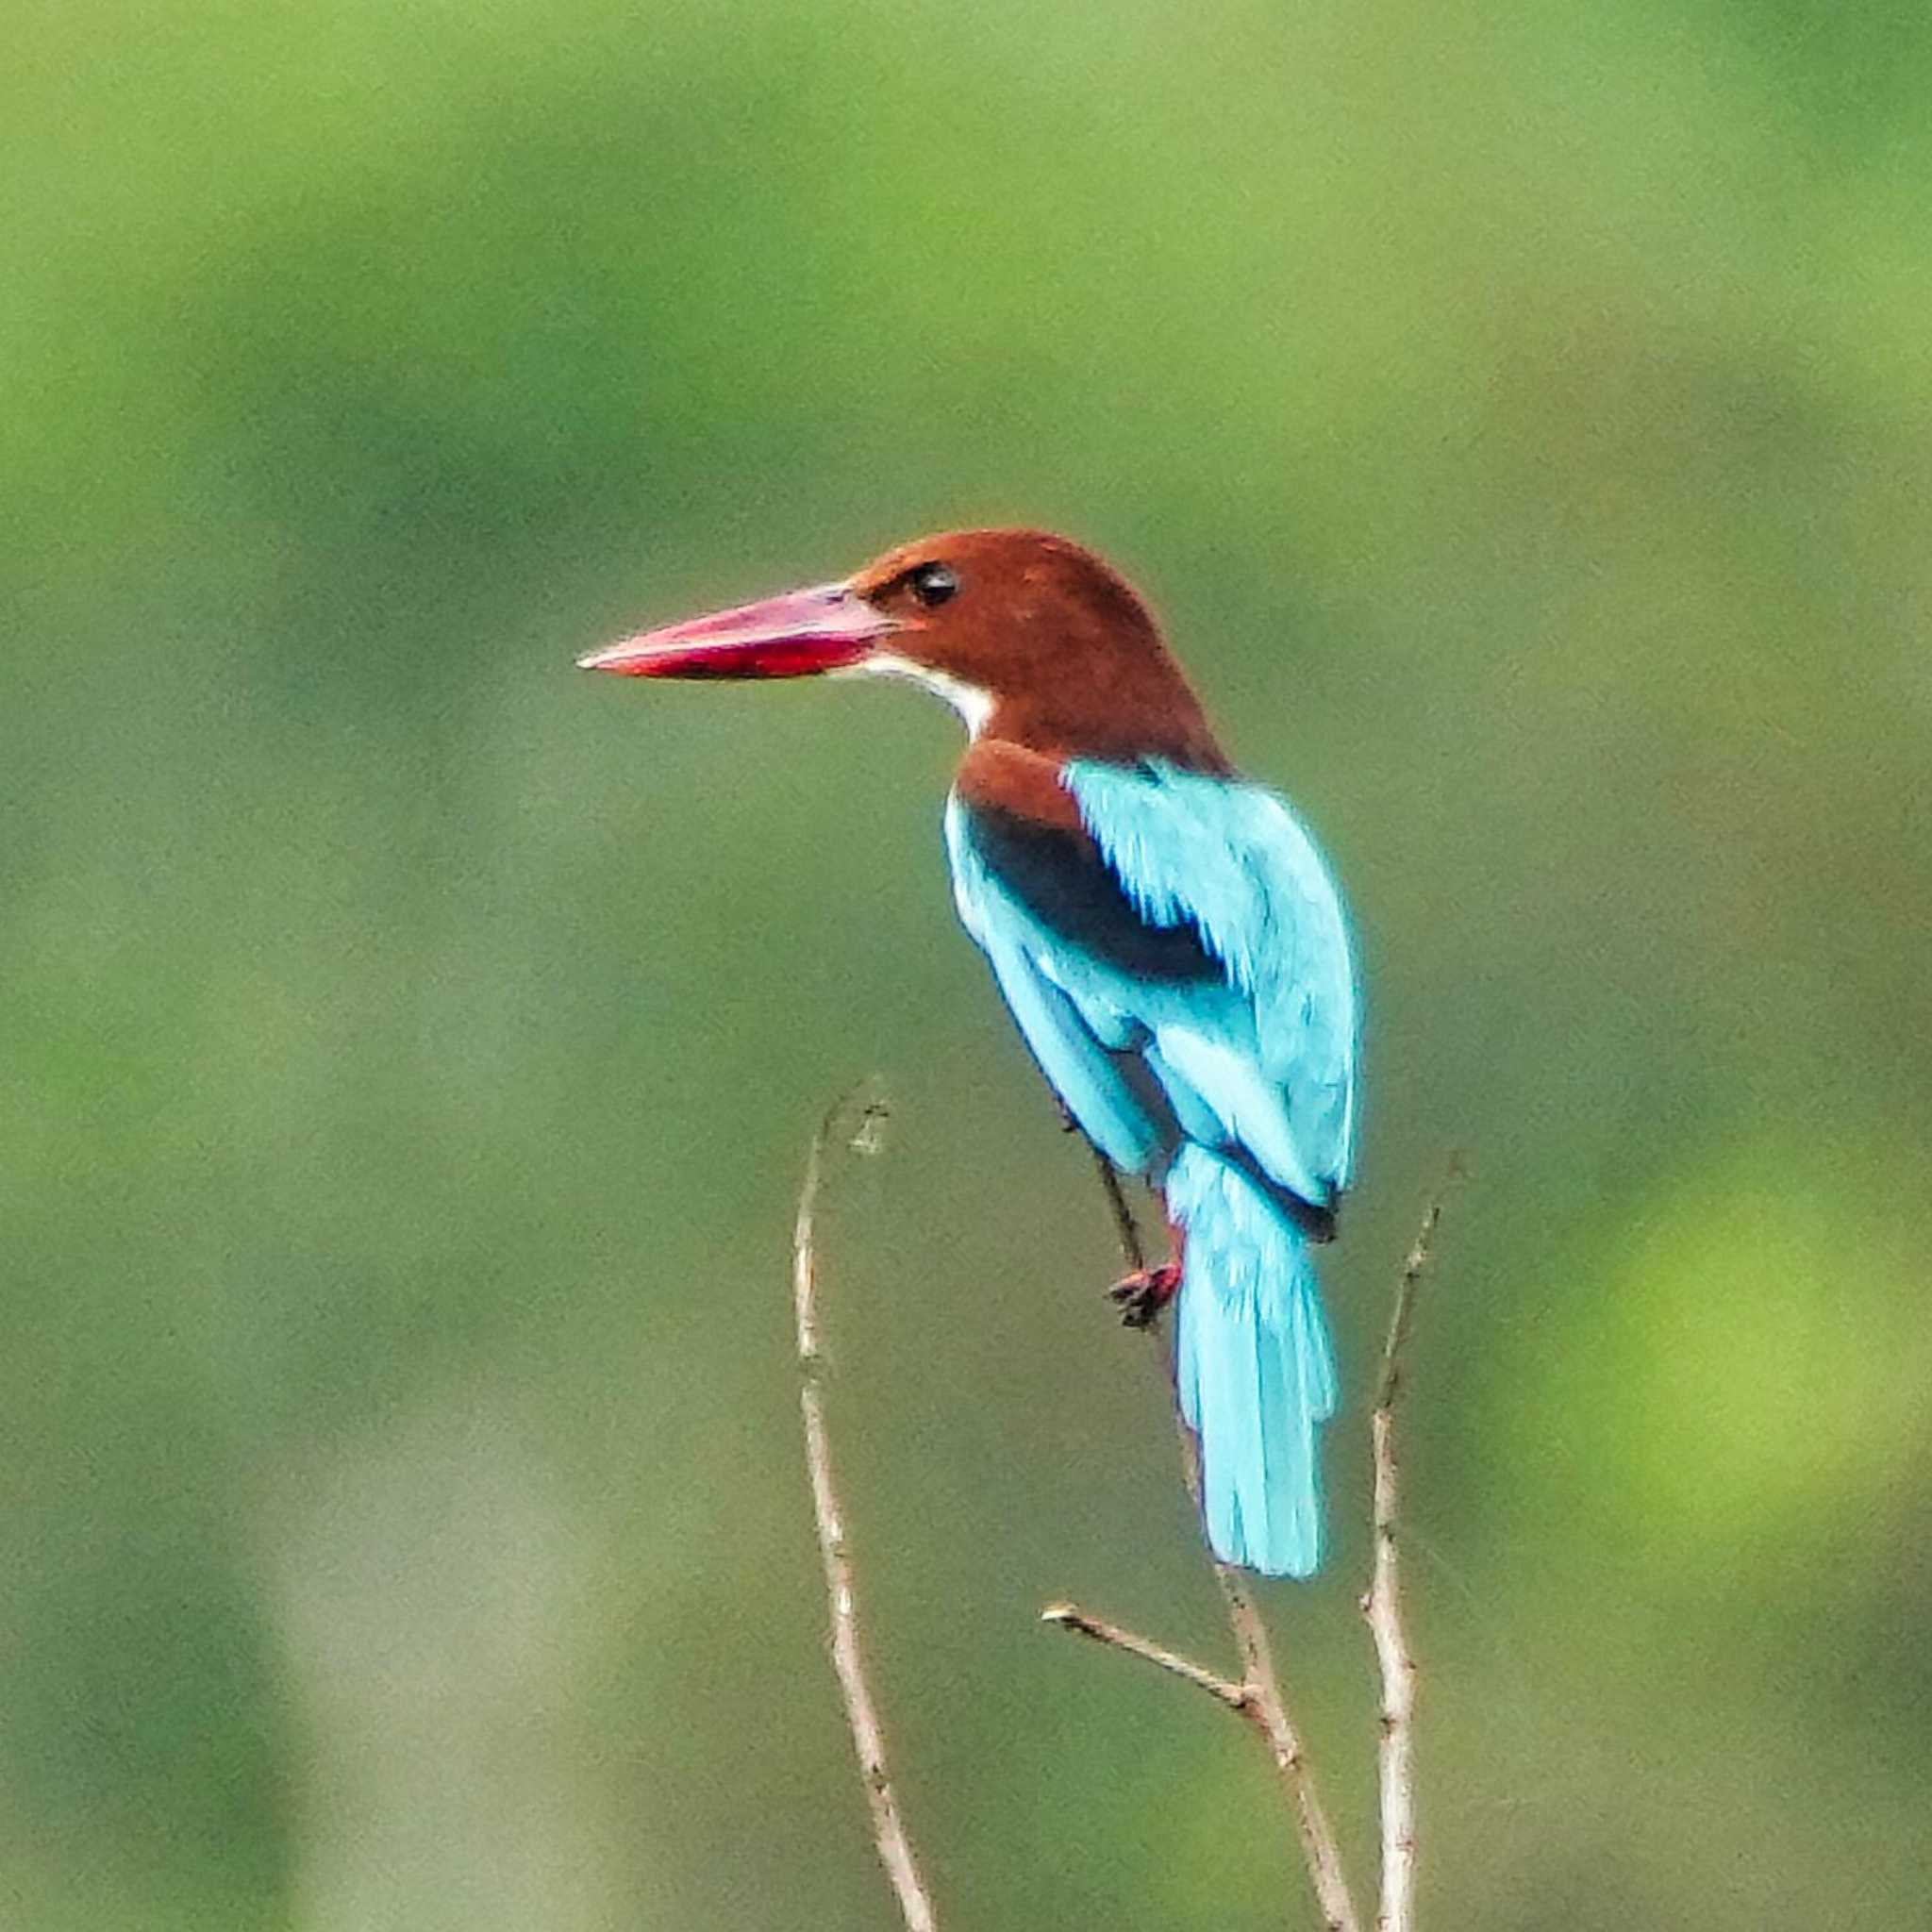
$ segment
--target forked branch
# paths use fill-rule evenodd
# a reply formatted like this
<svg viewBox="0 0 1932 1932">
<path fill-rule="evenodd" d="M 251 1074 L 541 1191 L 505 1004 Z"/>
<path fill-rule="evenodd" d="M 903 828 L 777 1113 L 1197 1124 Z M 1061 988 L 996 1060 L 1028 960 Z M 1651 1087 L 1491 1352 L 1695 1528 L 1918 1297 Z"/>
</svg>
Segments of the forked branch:
<svg viewBox="0 0 1932 1932">
<path fill-rule="evenodd" d="M 1293 1818 L 1303 1855 L 1327 1932 L 1357 1932 L 1360 1922 L 1345 1875 L 1337 1840 L 1274 1666 L 1267 1633 L 1243 1574 L 1209 1557 L 1241 1666 L 1241 1683 L 1233 1686 L 1205 1666 L 1071 1605 L 1056 1605 L 1043 1614 L 1047 1621 L 1157 1664 L 1208 1693 L 1254 1725 L 1270 1753 Z M 1147 1263 L 1138 1226 L 1112 1163 L 1095 1150 L 1096 1167 L 1114 1219 L 1124 1262 L 1130 1273 L 1141 1272 Z M 1174 1404 L 1174 1416 L 1185 1485 L 1198 1517 L 1202 1501 L 1198 1446 Z M 1174 1377 L 1171 1355 L 1163 1364 L 1171 1391 Z"/>
<path fill-rule="evenodd" d="M 826 1159 L 842 1133 L 858 1151 L 872 1151 L 885 1107 L 870 1084 L 829 1108 L 812 1141 L 798 1202 L 793 1246 L 794 1307 L 806 1451 L 833 1641 L 833 1660 L 865 1792 L 875 1847 L 894 1890 L 907 1932 L 936 1932 L 936 1917 L 901 1814 L 862 1653 L 854 1570 L 833 1473 L 824 1414 L 824 1357 L 820 1337 L 815 1219 Z M 1431 1203 L 1399 1279 L 1372 1414 L 1374 1553 L 1372 1579 L 1361 1605 L 1374 1640 L 1381 1685 L 1378 1781 L 1381 1863 L 1377 1932 L 1413 1932 L 1417 1846 L 1413 1734 L 1417 1672 L 1407 1645 L 1400 1588 L 1395 1420 L 1406 1348 L 1442 1209 L 1441 1195 Z M 1360 1923 L 1337 1843 L 1271 1657 L 1268 1637 L 1244 1573 L 1209 1557 L 1241 1667 L 1236 1679 L 1068 1602 L 1048 1606 L 1041 1621 L 1141 1660 L 1196 1689 L 1253 1725 L 1268 1750 L 1291 1809 L 1326 1932 L 1358 1932 Z M 1147 1266 L 1139 1230 L 1113 1166 L 1096 1155 L 1126 1268 L 1137 1274 Z M 1202 1498 L 1198 1446 L 1175 1406 L 1176 1428 L 1186 1488 L 1198 1514 Z M 1172 1389 L 1172 1356 L 1163 1364 Z"/>
</svg>

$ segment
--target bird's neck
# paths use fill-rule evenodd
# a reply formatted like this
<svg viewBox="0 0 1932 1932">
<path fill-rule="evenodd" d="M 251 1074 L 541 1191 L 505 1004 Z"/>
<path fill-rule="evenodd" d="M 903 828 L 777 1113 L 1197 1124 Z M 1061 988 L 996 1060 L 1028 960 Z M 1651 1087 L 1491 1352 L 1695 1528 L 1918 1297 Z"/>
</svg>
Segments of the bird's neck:
<svg viewBox="0 0 1932 1932">
<path fill-rule="evenodd" d="M 1091 843 L 1075 797 L 1066 782 L 1066 766 L 1076 758 L 1127 764 L 1157 758 L 1213 775 L 1233 776 L 1232 770 L 1215 748 L 1211 764 L 1199 757 L 1182 756 L 1185 747 L 1174 745 L 1139 746 L 1114 754 L 1090 746 L 1033 745 L 997 730 L 1000 715 L 996 708 L 987 728 L 975 736 L 956 771 L 953 794 L 969 808 L 998 812 L 1024 823 L 1074 835 L 1084 843 Z"/>
<path fill-rule="evenodd" d="M 1233 770 L 1193 693 L 1177 676 L 1148 689 L 1129 692 L 1089 688 L 1024 694 L 996 694 L 975 737 L 978 742 L 1008 745 L 1059 763 L 1078 758 L 1121 765 L 1155 758 L 1212 775 L 1230 776 Z M 1132 703 L 1109 703 L 1113 696 L 1132 697 Z"/>
</svg>

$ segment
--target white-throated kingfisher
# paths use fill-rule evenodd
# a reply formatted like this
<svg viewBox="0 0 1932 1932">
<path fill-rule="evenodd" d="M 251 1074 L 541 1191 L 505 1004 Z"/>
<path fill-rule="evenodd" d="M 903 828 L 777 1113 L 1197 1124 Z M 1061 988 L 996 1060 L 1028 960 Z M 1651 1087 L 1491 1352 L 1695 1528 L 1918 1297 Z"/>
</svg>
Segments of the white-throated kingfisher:
<svg viewBox="0 0 1932 1932">
<path fill-rule="evenodd" d="M 1310 1250 L 1330 1238 L 1353 1160 L 1357 1027 L 1356 981 L 1347 925 L 1336 888 L 1311 836 L 1280 796 L 1237 777 L 1144 604 L 1105 561 L 1071 541 L 1034 530 L 992 528 L 934 536 L 892 550 L 850 577 L 656 630 L 581 658 L 584 667 L 635 676 L 749 679 L 819 675 L 892 676 L 927 687 L 958 709 L 971 736 L 945 807 L 944 834 L 956 901 L 1041 1071 L 1097 1150 L 1164 1197 L 1174 1258 L 1117 1289 L 1131 1320 L 1147 1321 L 1175 1293 L 1177 1400 L 1200 1444 L 1207 1536 L 1221 1559 L 1272 1574 L 1308 1575 L 1323 1545 L 1315 1431 L 1337 1407 L 1337 1375 Z"/>
</svg>

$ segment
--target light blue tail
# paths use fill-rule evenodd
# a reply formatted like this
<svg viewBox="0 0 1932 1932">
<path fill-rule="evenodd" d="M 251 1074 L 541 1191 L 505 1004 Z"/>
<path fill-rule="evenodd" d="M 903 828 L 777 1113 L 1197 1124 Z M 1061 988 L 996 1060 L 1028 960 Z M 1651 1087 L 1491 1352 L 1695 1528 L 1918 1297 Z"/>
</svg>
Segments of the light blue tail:
<svg viewBox="0 0 1932 1932">
<path fill-rule="evenodd" d="M 1337 1374 L 1308 1243 L 1303 1234 L 1242 1173 L 1196 1144 L 1187 1143 L 1164 1183 L 1169 1213 L 1186 1230 L 1182 1281 L 1177 1307 L 1176 1374 L 1182 1416 L 1200 1439 L 1206 1527 L 1214 1553 L 1224 1561 L 1274 1575 L 1308 1576 L 1322 1556 L 1322 1516 L 1316 1433 L 1338 1405 Z"/>
</svg>

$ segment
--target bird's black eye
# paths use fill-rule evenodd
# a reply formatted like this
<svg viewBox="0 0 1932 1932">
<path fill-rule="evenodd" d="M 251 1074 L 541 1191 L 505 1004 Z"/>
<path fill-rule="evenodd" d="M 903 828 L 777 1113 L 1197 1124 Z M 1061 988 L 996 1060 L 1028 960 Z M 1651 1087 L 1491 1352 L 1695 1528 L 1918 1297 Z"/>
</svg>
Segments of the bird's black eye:
<svg viewBox="0 0 1932 1932">
<path fill-rule="evenodd" d="M 950 600 L 959 590 L 958 578 L 950 567 L 941 562 L 929 562 L 916 567 L 908 573 L 908 583 L 914 597 L 921 606 L 927 608 L 935 608 Z"/>
</svg>

